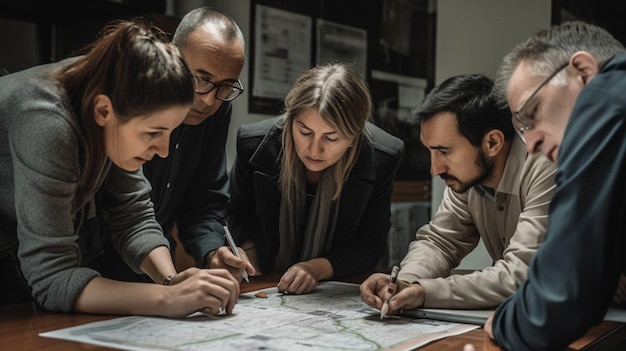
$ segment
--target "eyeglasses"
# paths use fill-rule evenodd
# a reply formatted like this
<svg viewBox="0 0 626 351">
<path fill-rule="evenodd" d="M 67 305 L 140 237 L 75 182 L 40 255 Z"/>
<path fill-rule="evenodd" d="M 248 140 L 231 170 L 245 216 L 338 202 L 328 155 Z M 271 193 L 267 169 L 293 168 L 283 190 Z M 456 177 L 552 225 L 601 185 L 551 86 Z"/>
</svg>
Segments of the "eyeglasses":
<svg viewBox="0 0 626 351">
<path fill-rule="evenodd" d="M 558 73 L 567 67 L 570 63 L 566 63 L 561 66 L 554 72 L 545 79 L 529 97 L 517 110 L 512 113 L 512 122 L 516 131 L 525 142 L 524 132 L 525 132 L 534 128 L 534 122 L 535 124 L 534 116 L 530 117 L 527 117 L 522 114 L 523 110 L 528 104 L 546 84 L 552 80 Z"/>
<path fill-rule="evenodd" d="M 207 94 L 216 89 L 216 99 L 227 102 L 233 100 L 243 93 L 244 89 L 242 83 L 238 80 L 234 83 L 232 85 L 228 84 L 222 84 L 218 85 L 204 78 L 194 75 L 193 76 L 195 84 L 195 94 Z"/>
</svg>

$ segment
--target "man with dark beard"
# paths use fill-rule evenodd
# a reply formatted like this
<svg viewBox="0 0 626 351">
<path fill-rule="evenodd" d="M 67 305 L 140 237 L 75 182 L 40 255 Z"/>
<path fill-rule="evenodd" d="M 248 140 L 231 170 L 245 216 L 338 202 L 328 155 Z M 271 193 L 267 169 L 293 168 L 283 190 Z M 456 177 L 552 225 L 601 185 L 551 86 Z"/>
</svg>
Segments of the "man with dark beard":
<svg viewBox="0 0 626 351">
<path fill-rule="evenodd" d="M 523 140 L 515 134 L 508 108 L 499 106 L 493 81 L 482 74 L 452 76 L 435 88 L 415 111 L 420 127 L 421 142 L 429 149 L 431 158 L 431 174 L 442 178 L 447 185 L 440 207 L 429 223 L 419 228 L 406 256 L 402 261 L 397 283 L 397 292 L 389 302 L 389 312 L 419 307 L 466 309 L 492 308 L 514 293 L 526 278 L 529 263 L 542 242 L 548 222 L 548 208 L 554 191 L 556 167 L 544 158 L 527 153 Z M 462 259 L 476 247 L 481 237 L 493 261 L 492 265 L 482 270 L 464 275 L 450 275 L 452 269 L 458 266 Z M 372 307 L 381 308 L 387 291 L 389 275 L 375 272 L 361 286 L 361 299 Z"/>
</svg>

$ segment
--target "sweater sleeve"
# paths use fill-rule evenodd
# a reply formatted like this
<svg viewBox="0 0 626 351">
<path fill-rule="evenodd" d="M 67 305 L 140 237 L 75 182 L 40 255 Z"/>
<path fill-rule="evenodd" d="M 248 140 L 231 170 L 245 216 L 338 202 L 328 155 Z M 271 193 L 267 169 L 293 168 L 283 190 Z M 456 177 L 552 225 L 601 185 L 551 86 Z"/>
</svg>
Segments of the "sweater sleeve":
<svg viewBox="0 0 626 351">
<path fill-rule="evenodd" d="M 108 227 L 114 244 L 123 260 L 136 272 L 141 273 L 140 264 L 147 254 L 158 246 L 165 246 L 169 248 L 169 242 L 163 234 L 161 226 L 156 220 L 152 202 L 149 195 L 151 188 L 150 184 L 144 176 L 141 169 L 134 172 L 127 172 L 112 164 L 100 203 L 105 223 Z"/>
<path fill-rule="evenodd" d="M 75 217 L 80 214 L 73 211 L 73 202 L 78 200 L 76 193 L 80 176 L 79 157 L 79 139 L 77 133 L 67 120 L 59 115 L 49 111 L 30 110 L 16 117 L 8 130 L 14 168 L 14 180 L 17 232 L 19 243 L 18 255 L 24 275 L 32 291 L 33 296 L 40 305 L 49 310 L 67 312 L 73 309 L 74 301 L 87 283 L 99 274 L 95 271 L 80 267 L 80 251 L 78 245 L 78 237 L 75 230 Z"/>
</svg>

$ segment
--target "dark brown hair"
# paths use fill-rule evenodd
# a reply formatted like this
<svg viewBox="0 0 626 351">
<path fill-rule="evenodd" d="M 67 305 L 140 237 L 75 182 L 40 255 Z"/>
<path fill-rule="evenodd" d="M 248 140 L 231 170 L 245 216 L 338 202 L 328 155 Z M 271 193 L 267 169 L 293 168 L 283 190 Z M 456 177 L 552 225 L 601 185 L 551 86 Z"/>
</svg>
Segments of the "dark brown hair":
<svg viewBox="0 0 626 351">
<path fill-rule="evenodd" d="M 94 100 L 99 93 L 108 96 L 118 119 L 122 124 L 135 117 L 173 106 L 192 104 L 194 93 L 192 77 L 177 48 L 170 44 L 167 36 L 161 29 L 142 19 L 136 19 L 128 21 L 119 20 L 108 23 L 99 34 L 98 39 L 85 49 L 86 54 L 62 69 L 57 76 L 69 99 L 86 139 L 86 152 L 81 157 L 82 173 L 80 187 L 86 192 L 95 187 L 106 158 L 102 129 L 96 122 L 94 116 Z"/>
</svg>

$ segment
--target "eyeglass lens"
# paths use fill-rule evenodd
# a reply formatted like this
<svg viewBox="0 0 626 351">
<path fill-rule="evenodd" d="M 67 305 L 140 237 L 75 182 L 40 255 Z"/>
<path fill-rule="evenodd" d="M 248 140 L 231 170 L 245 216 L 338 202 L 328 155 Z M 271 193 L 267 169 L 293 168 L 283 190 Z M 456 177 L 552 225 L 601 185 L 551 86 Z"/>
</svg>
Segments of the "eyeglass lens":
<svg viewBox="0 0 626 351">
<path fill-rule="evenodd" d="M 528 103 L 530 101 L 534 98 L 543 87 L 555 77 L 558 73 L 569 65 L 568 63 L 562 65 L 547 77 L 536 89 L 522 105 L 522 106 L 512 113 L 512 122 L 516 131 L 517 131 L 523 141 L 525 141 L 524 132 L 529 130 L 534 127 L 534 123 L 533 119 L 528 117 L 524 116 L 522 112 Z"/>
<path fill-rule="evenodd" d="M 240 95 L 243 91 L 242 84 L 238 81 L 230 85 L 221 85 L 219 86 L 212 82 L 202 78 L 194 76 L 196 84 L 196 93 L 201 94 L 207 94 L 216 88 L 216 98 L 223 101 L 230 101 L 234 99 Z"/>
</svg>

